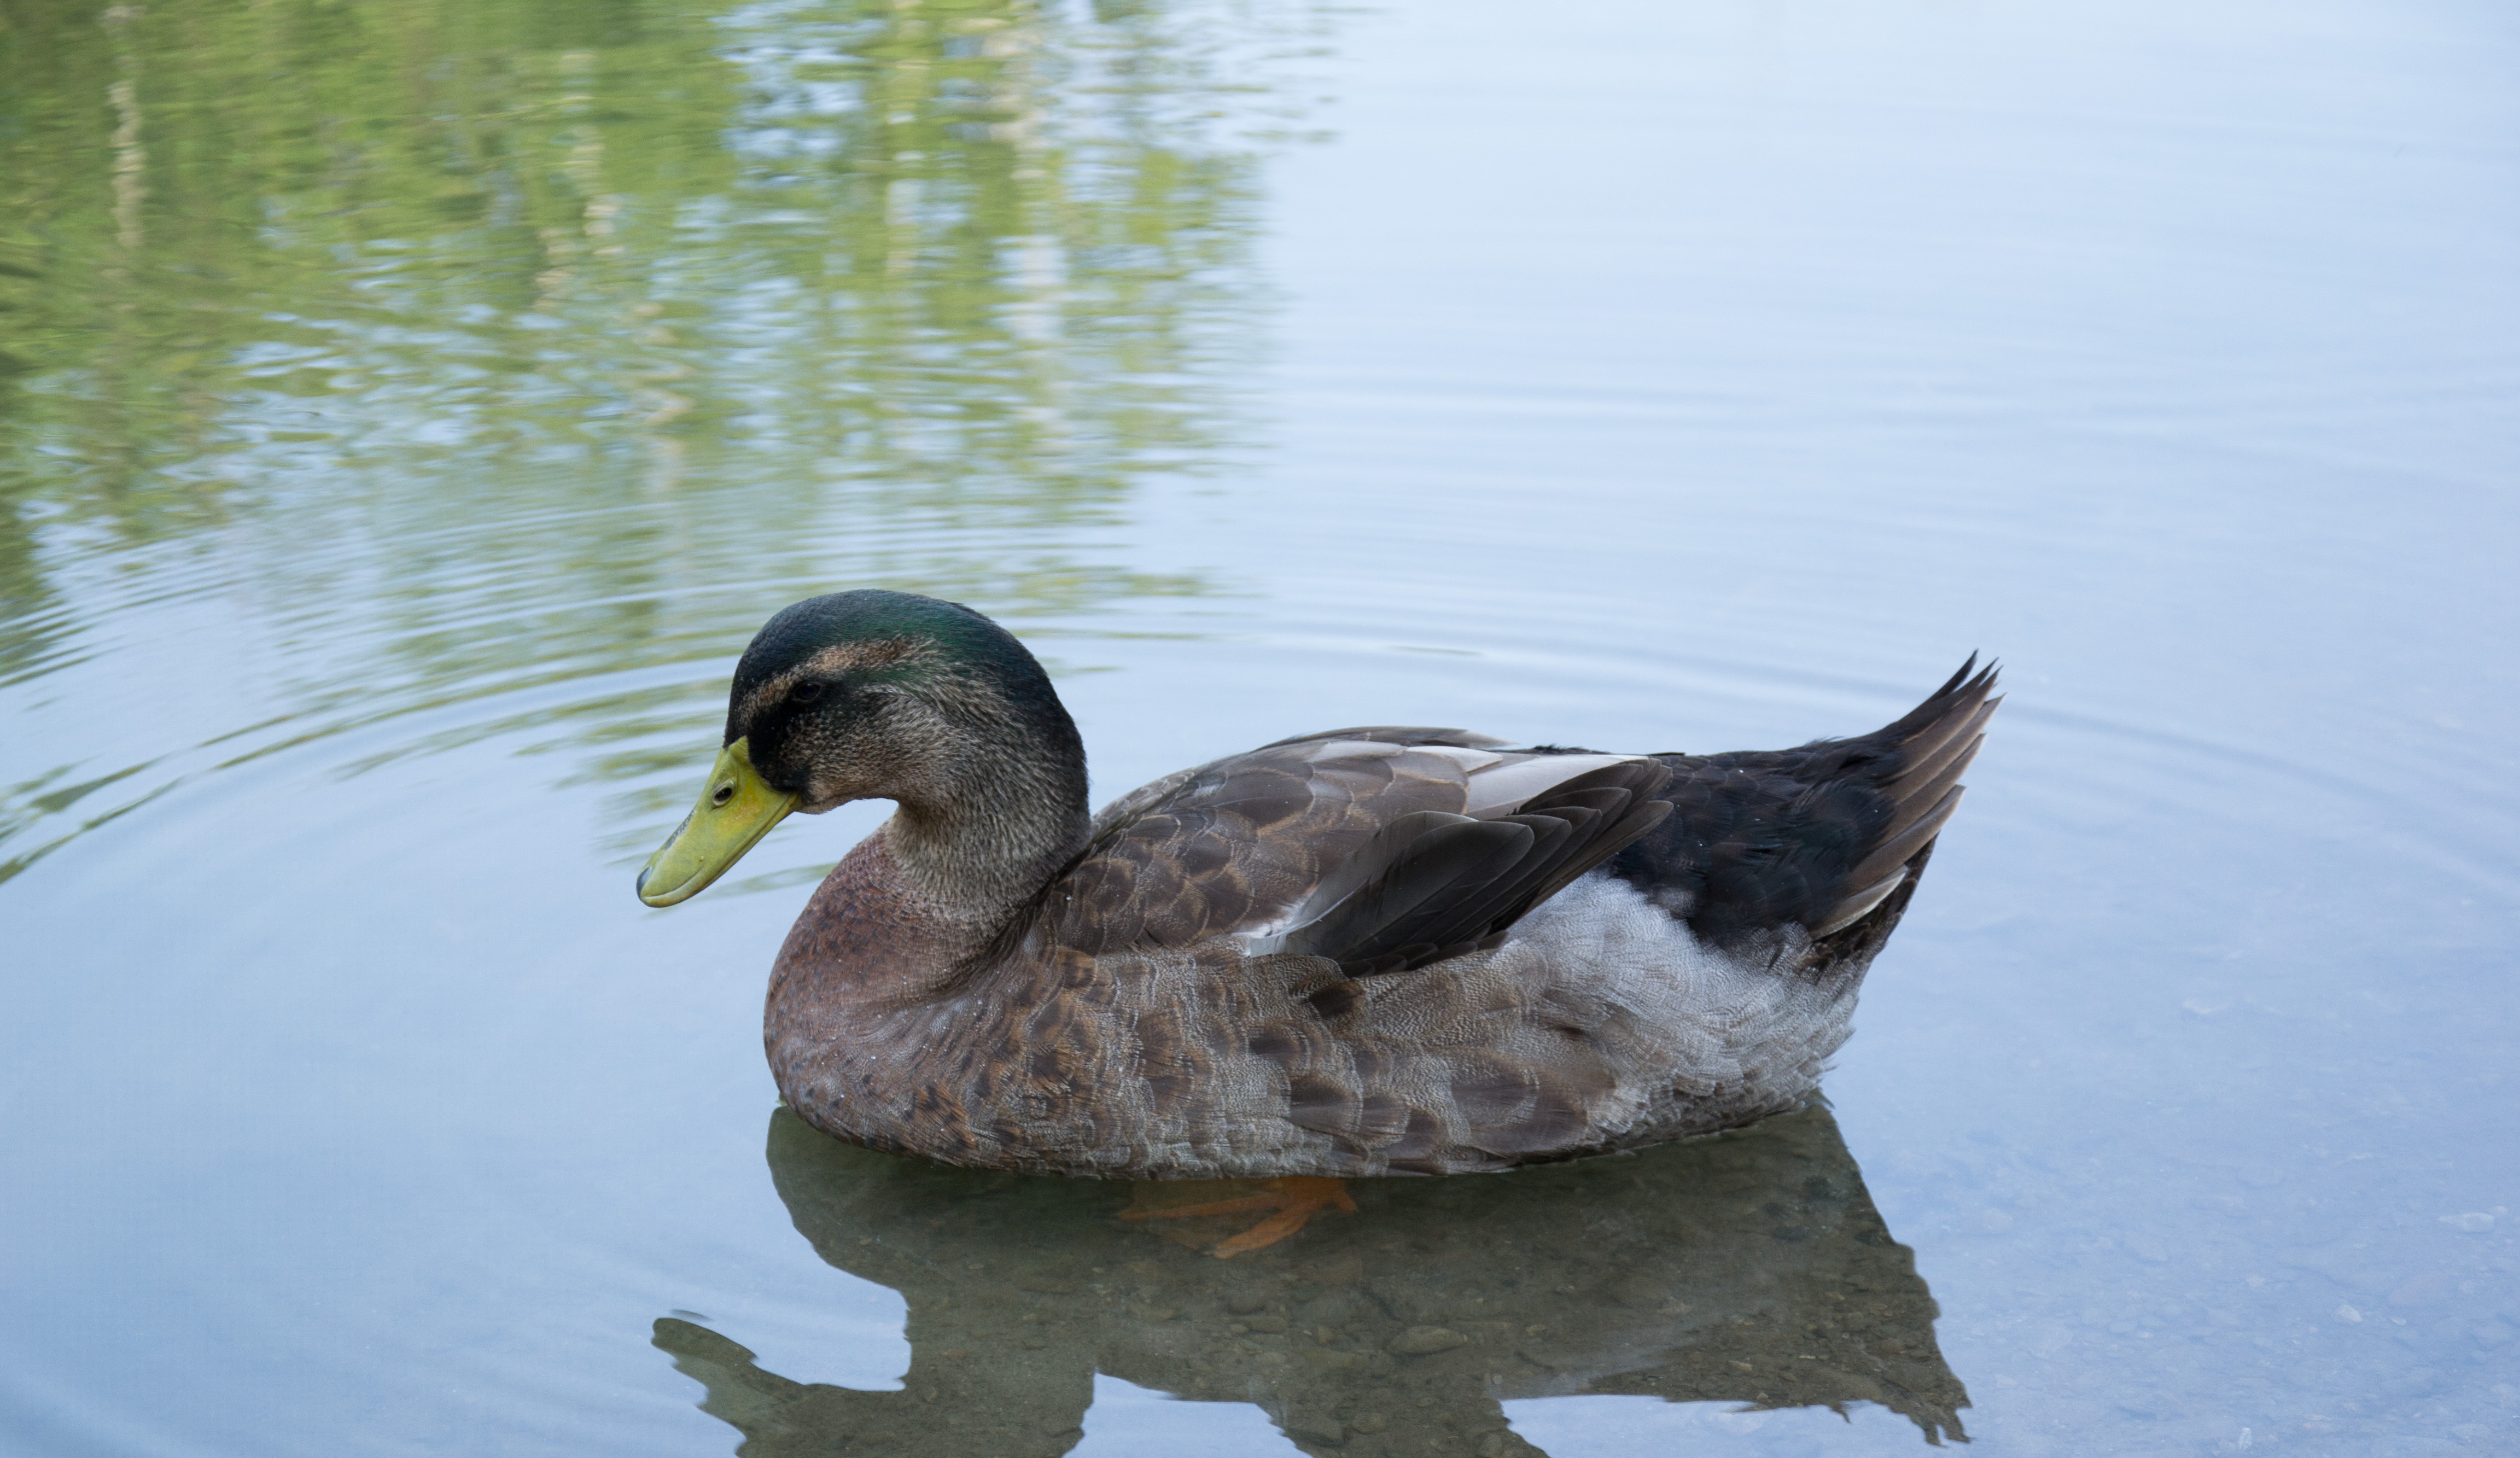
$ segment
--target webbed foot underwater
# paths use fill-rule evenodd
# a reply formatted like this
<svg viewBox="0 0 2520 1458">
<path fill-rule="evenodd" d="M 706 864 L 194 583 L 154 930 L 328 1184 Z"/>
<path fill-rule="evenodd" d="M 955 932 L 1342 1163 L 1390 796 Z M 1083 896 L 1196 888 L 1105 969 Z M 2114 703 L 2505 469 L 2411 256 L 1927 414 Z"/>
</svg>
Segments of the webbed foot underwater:
<svg viewBox="0 0 2520 1458">
<path fill-rule="evenodd" d="M 1043 669 L 1013 636 L 968 608 L 872 589 L 810 599 L 773 616 L 738 663 L 721 755 L 698 806 L 640 875 L 642 899 L 668 906 L 704 888 L 787 814 L 883 797 L 898 811 L 832 869 L 791 930 L 772 972 L 764 1039 L 781 1095 L 805 1121 L 852 1143 L 968 1166 L 1132 1178 L 1344 1177 L 1496 1170 L 1716 1132 L 1795 1107 L 1847 1035 L 1862 976 L 1905 911 L 1997 704 L 1994 669 L 1968 664 L 1908 715 L 1869 735 L 1775 752 L 1618 753 L 1508 742 L 1456 729 L 1372 726 L 1302 735 L 1164 777 L 1090 814 L 1084 746 Z"/>
</svg>

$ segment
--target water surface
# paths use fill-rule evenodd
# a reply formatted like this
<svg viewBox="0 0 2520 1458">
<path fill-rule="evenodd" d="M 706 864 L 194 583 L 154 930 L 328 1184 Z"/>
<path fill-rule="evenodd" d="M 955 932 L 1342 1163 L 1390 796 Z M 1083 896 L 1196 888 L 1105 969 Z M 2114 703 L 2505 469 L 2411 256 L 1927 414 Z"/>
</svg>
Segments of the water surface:
<svg viewBox="0 0 2520 1458">
<path fill-rule="evenodd" d="M 0 1430 L 13 1451 L 117 1454 L 909 1452 L 1882 1453 L 1963 1439 L 1996 1453 L 2487 1453 L 2520 1448 L 2520 1089 L 2513 467 L 2520 466 L 2520 33 L 2485 5 L 1614 6 L 1556 16 L 1500 6 L 20 4 L 0 23 Z M 1643 750 L 1765 748 L 1884 723 L 1977 649 L 2002 656 L 2012 694 L 1910 915 L 1874 971 L 1822 1107 L 1718 1142 L 1496 1179 L 1376 1185 L 1294 1243 L 1227 1264 L 1117 1215 L 1127 1188 L 939 1172 L 837 1148 L 779 1117 L 756 1033 L 763 974 L 809 886 L 880 809 L 788 824 L 703 898 L 650 913 L 628 885 L 707 763 L 734 654 L 777 606 L 860 584 L 950 595 L 1005 619 L 1052 664 L 1109 796 L 1188 762 L 1319 726 L 1382 719 Z"/>
</svg>

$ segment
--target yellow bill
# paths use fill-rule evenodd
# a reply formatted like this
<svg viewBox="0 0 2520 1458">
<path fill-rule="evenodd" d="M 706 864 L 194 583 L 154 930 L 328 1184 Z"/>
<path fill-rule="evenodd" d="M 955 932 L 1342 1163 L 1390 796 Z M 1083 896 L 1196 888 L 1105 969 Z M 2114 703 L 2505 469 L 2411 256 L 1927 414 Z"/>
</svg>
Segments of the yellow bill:
<svg viewBox="0 0 2520 1458">
<path fill-rule="evenodd" d="M 637 884 L 640 900 L 652 907 L 671 906 L 691 897 L 716 881 L 795 806 L 798 797 L 771 789 L 753 769 L 746 741 L 741 738 L 721 751 L 698 804 L 641 871 Z"/>
</svg>

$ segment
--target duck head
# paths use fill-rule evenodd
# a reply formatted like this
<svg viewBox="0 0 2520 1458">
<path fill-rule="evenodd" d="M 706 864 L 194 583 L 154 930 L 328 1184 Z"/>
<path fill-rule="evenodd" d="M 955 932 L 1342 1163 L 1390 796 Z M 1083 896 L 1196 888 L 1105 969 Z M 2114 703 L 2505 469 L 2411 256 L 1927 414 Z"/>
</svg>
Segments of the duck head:
<svg viewBox="0 0 2520 1458">
<path fill-rule="evenodd" d="M 968 607 L 914 594 L 864 589 L 810 599 L 780 611 L 753 637 L 735 670 L 722 748 L 697 805 L 639 874 L 638 894 L 650 906 L 675 905 L 709 886 L 790 812 L 820 813 L 856 799 L 890 798 L 901 808 L 886 830 L 896 855 L 923 870 L 949 899 L 990 898 L 1009 876 L 1020 880 L 1045 858 L 1064 859 L 1085 824 L 1085 774 L 1081 740 L 1039 662 L 1012 634 Z"/>
</svg>

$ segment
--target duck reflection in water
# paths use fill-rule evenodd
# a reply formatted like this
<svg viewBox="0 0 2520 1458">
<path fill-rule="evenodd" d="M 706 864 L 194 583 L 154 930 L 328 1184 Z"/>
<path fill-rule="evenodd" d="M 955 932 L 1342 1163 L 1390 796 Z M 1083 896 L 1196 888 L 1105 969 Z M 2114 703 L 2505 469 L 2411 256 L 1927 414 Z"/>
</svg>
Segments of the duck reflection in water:
<svg viewBox="0 0 2520 1458">
<path fill-rule="evenodd" d="M 1958 1414 L 1968 1398 L 1934 1342 L 1935 1304 L 1907 1248 L 1892 1240 L 1825 1106 L 1817 1103 L 1737 1132 L 1618 1156 L 1471 1179 L 1354 1181 L 1366 1218 L 1317 1220 L 1296 1239 L 1225 1262 L 1199 1253 L 1234 1218 L 1130 1223 L 1122 1185 L 949 1168 L 838 1143 L 781 1109 L 771 1119 L 767 1159 L 795 1225 L 829 1263 L 905 1294 L 913 1356 L 904 1390 L 879 1392 L 794 1382 L 755 1366 L 751 1352 L 702 1326 L 670 1317 L 656 1322 L 654 1343 L 708 1390 L 700 1406 L 742 1432 L 744 1458 L 836 1454 L 1060 1455 L 1079 1442 L 1097 1370 L 1192 1400 L 1254 1402 L 1308 1454 L 1538 1453 L 1507 1429 L 1503 1400 L 1588 1393 L 1639 1394 L 1772 1408 L 1879 1403 L 1914 1421 L 1927 1442 L 1965 1438 Z M 1138 1185 L 1136 1208 L 1230 1197 L 1231 1184 Z"/>
</svg>

